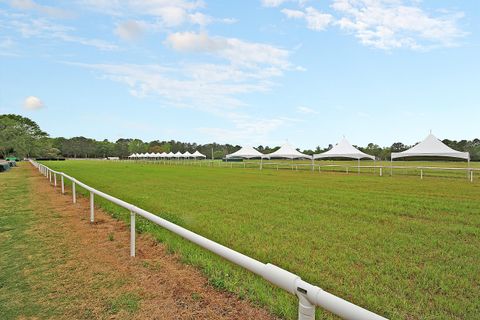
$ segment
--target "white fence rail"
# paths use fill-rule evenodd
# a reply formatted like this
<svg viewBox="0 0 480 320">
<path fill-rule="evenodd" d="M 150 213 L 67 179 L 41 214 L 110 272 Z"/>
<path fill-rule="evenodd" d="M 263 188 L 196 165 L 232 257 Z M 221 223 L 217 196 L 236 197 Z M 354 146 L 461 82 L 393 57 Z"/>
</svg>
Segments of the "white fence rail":
<svg viewBox="0 0 480 320">
<path fill-rule="evenodd" d="M 154 223 L 234 263 L 262 277 L 271 283 L 298 297 L 299 301 L 298 314 L 298 319 L 305 320 L 315 320 L 315 306 L 321 307 L 345 319 L 358 320 L 380 320 L 385 318 L 340 298 L 304 281 L 297 275 L 269 263 L 265 264 L 183 228 L 140 208 L 95 189 L 62 172 L 55 171 L 46 166 L 30 159 L 31 164 L 52 182 L 52 177 L 56 187 L 57 175 L 61 176 L 61 192 L 65 194 L 65 179 L 70 180 L 72 184 L 72 201 L 76 203 L 76 184 L 90 192 L 90 222 L 94 222 L 94 199 L 96 195 L 130 211 L 131 222 L 130 255 L 135 257 L 135 218 L 137 214 Z"/>
<path fill-rule="evenodd" d="M 375 175 L 383 176 L 388 170 L 391 177 L 394 173 L 394 170 L 415 170 L 421 180 L 428 172 L 432 177 L 437 175 L 431 172 L 451 171 L 464 172 L 468 181 L 473 182 L 475 172 L 480 172 L 480 168 L 468 167 L 463 167 L 416 166 L 382 165 L 372 165 L 332 164 L 300 163 L 288 162 L 254 161 L 244 161 L 240 162 L 230 161 L 195 160 L 183 159 L 172 159 L 168 160 L 151 158 L 153 159 L 119 160 L 116 161 L 126 161 L 138 163 L 146 163 L 181 166 L 190 165 L 196 166 L 219 167 L 236 167 L 266 169 L 286 169 L 298 171 L 299 169 L 304 171 L 306 170 L 322 172 L 328 170 L 349 173 L 361 173 L 362 169 L 369 169 Z"/>
</svg>

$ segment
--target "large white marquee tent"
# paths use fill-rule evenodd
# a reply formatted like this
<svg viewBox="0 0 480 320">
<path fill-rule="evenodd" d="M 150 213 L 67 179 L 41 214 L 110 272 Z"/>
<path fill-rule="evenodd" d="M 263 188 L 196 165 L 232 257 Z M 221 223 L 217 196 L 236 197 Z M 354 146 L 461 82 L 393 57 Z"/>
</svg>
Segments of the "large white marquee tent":
<svg viewBox="0 0 480 320">
<path fill-rule="evenodd" d="M 296 150 L 293 146 L 288 143 L 287 143 L 283 145 L 278 150 L 269 154 L 265 154 L 264 157 L 268 159 L 275 158 L 297 159 L 311 159 L 313 158 L 309 155 L 303 154 Z"/>
<path fill-rule="evenodd" d="M 434 135 L 430 133 L 424 140 L 411 148 L 405 151 L 395 153 L 391 153 L 391 161 L 398 158 L 413 157 L 447 157 L 464 159 L 470 162 L 470 154 L 467 152 L 461 152 L 453 149 L 449 147 L 439 140 Z"/>
<path fill-rule="evenodd" d="M 238 158 L 245 159 L 258 158 L 262 158 L 264 155 L 252 147 L 250 146 L 244 146 L 239 150 L 231 154 L 226 155 L 226 159 L 233 159 Z"/>
<path fill-rule="evenodd" d="M 197 149 L 192 155 L 192 157 L 197 158 L 206 158 L 206 156 L 198 151 Z"/>
<path fill-rule="evenodd" d="M 313 155 L 314 159 L 331 158 L 350 158 L 359 160 L 364 158 L 368 158 L 374 160 L 376 160 L 374 156 L 367 154 L 359 150 L 353 146 L 344 138 L 331 149 L 325 152 L 318 154 Z"/>
</svg>

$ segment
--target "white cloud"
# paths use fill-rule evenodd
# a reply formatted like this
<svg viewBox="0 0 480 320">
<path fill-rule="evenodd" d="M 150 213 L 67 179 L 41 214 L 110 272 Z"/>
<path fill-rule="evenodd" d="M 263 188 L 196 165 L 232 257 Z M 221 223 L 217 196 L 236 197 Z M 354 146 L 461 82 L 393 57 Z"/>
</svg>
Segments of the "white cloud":
<svg viewBox="0 0 480 320">
<path fill-rule="evenodd" d="M 186 23 L 196 24 L 201 26 L 205 26 L 213 21 L 211 17 L 199 12 L 205 5 L 202 1 L 172 0 L 157 0 L 153 1 L 131 0 L 126 0 L 122 1 L 116 0 L 84 0 L 80 3 L 86 7 L 101 13 L 122 17 L 130 17 L 134 16 L 141 17 L 152 17 L 156 18 L 159 25 L 165 28 L 171 28 L 178 27 Z"/>
<path fill-rule="evenodd" d="M 272 87 L 271 77 L 277 76 L 266 72 L 256 72 L 259 70 L 245 70 L 238 66 L 230 65 L 198 64 L 179 65 L 174 67 L 158 65 L 100 64 L 73 64 L 98 71 L 103 78 L 127 85 L 131 94 L 138 97 L 153 96 L 159 97 L 167 104 L 178 107 L 188 107 L 210 112 L 216 112 L 227 109 L 234 108 L 244 105 L 237 97 L 239 95 L 267 91 Z"/>
<path fill-rule="evenodd" d="M 325 30 L 326 27 L 332 23 L 334 19 L 332 15 L 318 11 L 318 10 L 312 7 L 307 7 L 304 11 L 288 9 L 282 9 L 281 11 L 287 18 L 294 19 L 303 19 L 307 22 L 307 27 L 312 30 L 321 31 Z"/>
<path fill-rule="evenodd" d="M 276 117 L 265 119 L 248 115 L 242 112 L 247 106 L 239 97 L 248 94 L 269 91 L 273 85 L 272 79 L 277 75 L 258 69 L 251 70 L 238 65 L 226 64 L 194 64 L 170 66 L 159 65 L 97 64 L 90 64 L 70 63 L 73 65 L 89 69 L 97 73 L 101 78 L 120 83 L 128 87 L 130 94 L 138 98 L 149 97 L 155 97 L 166 107 L 189 108 L 210 114 L 225 120 L 233 129 L 205 128 L 198 129 L 217 140 L 229 137 L 237 141 L 245 141 L 245 139 L 264 137 L 273 131 L 291 122 L 291 119 Z"/>
<path fill-rule="evenodd" d="M 242 144 L 242 142 L 246 141 L 250 144 L 262 144 L 269 139 L 267 135 L 281 128 L 290 124 L 292 120 L 284 117 L 260 118 L 238 113 L 231 112 L 222 115 L 222 117 L 232 122 L 231 129 L 202 127 L 197 129 L 198 131 L 214 141 L 229 143 L 234 143 Z"/>
<path fill-rule="evenodd" d="M 189 21 L 193 23 L 201 26 L 205 26 L 211 23 L 214 20 L 209 16 L 199 12 L 195 12 L 195 13 L 189 15 Z"/>
<path fill-rule="evenodd" d="M 291 67 L 288 61 L 289 51 L 275 47 L 271 45 L 260 43 L 248 42 L 235 38 L 211 37 L 206 33 L 185 32 L 171 33 L 166 40 L 166 44 L 177 51 L 184 52 L 200 52 L 212 54 L 228 60 L 232 63 L 243 65 L 247 67 L 254 67 L 260 65 L 268 65 L 274 68 L 269 71 L 278 74 L 283 70 Z"/>
<path fill-rule="evenodd" d="M 262 5 L 266 7 L 277 7 L 290 0 L 262 0 Z"/>
<path fill-rule="evenodd" d="M 121 23 L 116 26 L 114 33 L 122 39 L 128 41 L 135 41 L 141 38 L 144 30 L 142 24 L 133 20 L 129 20 Z"/>
<path fill-rule="evenodd" d="M 463 13 L 444 14 L 435 17 L 421 9 L 415 1 L 408 5 L 403 0 L 334 0 L 332 7 L 342 16 L 336 23 L 344 30 L 353 32 L 360 42 L 365 45 L 387 50 L 398 48 L 420 49 L 439 45 L 448 47 L 455 45 L 458 39 L 466 35 L 457 25 L 457 20 L 463 17 Z"/>
<path fill-rule="evenodd" d="M 309 108 L 304 106 L 300 106 L 296 108 L 297 112 L 303 114 L 318 114 L 319 112 L 311 108 Z"/>
<path fill-rule="evenodd" d="M 321 12 L 312 7 L 307 7 L 305 10 L 306 15 L 305 18 L 307 22 L 307 26 L 308 28 L 313 30 L 320 31 L 324 30 L 328 25 L 332 23 L 334 19 L 332 15 L 324 13 Z"/>
<path fill-rule="evenodd" d="M 218 18 L 220 19 L 216 19 L 214 20 L 225 24 L 234 24 L 238 22 L 238 19 L 232 18 Z"/>
<path fill-rule="evenodd" d="M 300 19 L 305 17 L 305 13 L 302 11 L 298 10 L 286 9 L 287 8 L 281 10 L 281 11 L 287 18 L 296 19 Z"/>
<path fill-rule="evenodd" d="M 75 28 L 66 26 L 52 22 L 48 19 L 44 18 L 31 18 L 30 16 L 22 14 L 8 14 L 10 13 L 0 11 L 0 17 L 4 17 L 2 28 L 13 32 L 18 33 L 25 38 L 29 38 L 34 37 L 43 39 L 60 40 L 66 42 L 76 43 L 97 48 L 97 49 L 106 51 L 119 50 L 118 46 L 112 43 L 99 39 L 81 37 L 73 34 Z"/>
<path fill-rule="evenodd" d="M 449 47 L 457 45 L 459 40 L 467 34 L 458 25 L 458 21 L 465 15 L 461 12 L 450 12 L 444 9 L 437 10 L 435 15 L 420 8 L 421 1 L 415 0 L 410 1 L 406 0 L 332 0 L 331 8 L 335 14 L 322 12 L 312 6 L 304 8 L 305 1 L 299 1 L 297 9 L 284 8 L 280 11 L 288 18 L 305 20 L 309 29 L 321 32 L 331 25 L 335 25 L 348 32 L 352 33 L 362 44 L 381 49 L 389 50 L 397 48 L 420 49 L 427 49 L 440 46 Z M 266 6 L 275 7 L 282 5 L 285 1 L 270 0 L 264 1 Z"/>
<path fill-rule="evenodd" d="M 37 3 L 32 0 L 10 0 L 10 6 L 17 9 L 24 10 L 29 10 L 34 11 L 56 18 L 68 18 L 73 17 L 71 13 L 65 10 L 49 6 L 41 5 Z"/>
<path fill-rule="evenodd" d="M 44 103 L 37 97 L 33 96 L 28 96 L 24 101 L 24 108 L 28 109 L 29 110 L 36 110 L 40 109 L 44 107 Z"/>
</svg>

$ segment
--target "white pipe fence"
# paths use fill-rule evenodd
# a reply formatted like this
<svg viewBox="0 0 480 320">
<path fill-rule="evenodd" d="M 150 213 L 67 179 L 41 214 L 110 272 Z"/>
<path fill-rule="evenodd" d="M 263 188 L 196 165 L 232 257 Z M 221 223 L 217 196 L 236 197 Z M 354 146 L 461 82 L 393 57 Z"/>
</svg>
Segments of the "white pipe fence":
<svg viewBox="0 0 480 320">
<path fill-rule="evenodd" d="M 404 170 L 405 172 L 409 170 L 416 170 L 419 174 L 420 178 L 423 179 L 425 171 L 433 172 L 436 171 L 462 171 L 466 172 L 467 181 L 473 182 L 474 172 L 479 172 L 480 168 L 466 167 L 468 168 L 454 167 L 416 166 L 371 165 L 332 164 L 299 163 L 283 162 L 244 161 L 240 162 L 230 161 L 195 160 L 185 159 L 176 159 L 163 160 L 153 159 L 119 160 L 109 160 L 112 161 L 128 161 L 138 163 L 153 164 L 176 165 L 211 166 L 226 167 L 232 168 L 237 167 L 249 168 L 257 167 L 261 170 L 264 168 L 272 168 L 278 170 L 281 168 L 293 170 L 297 171 L 303 167 L 314 172 L 318 166 L 318 172 L 321 172 L 321 168 L 327 169 L 332 167 L 333 171 L 340 172 L 342 168 L 346 174 L 350 173 L 351 169 L 355 169 L 359 175 L 362 169 L 371 169 L 372 174 L 376 175 L 378 170 L 379 176 L 383 176 L 383 169 L 390 169 L 390 176 L 393 176 L 393 170 Z M 436 176 L 432 174 L 431 176 Z"/>
<path fill-rule="evenodd" d="M 72 202 L 76 202 L 75 184 L 90 192 L 90 222 L 94 223 L 94 195 L 98 196 L 130 211 L 130 256 L 135 257 L 135 220 L 137 214 L 154 223 L 234 263 L 262 277 L 271 283 L 298 297 L 299 301 L 298 314 L 298 320 L 315 320 L 315 306 L 321 307 L 345 319 L 354 320 L 380 320 L 385 318 L 340 298 L 304 281 L 299 276 L 270 263 L 265 264 L 181 227 L 140 208 L 95 189 L 62 172 L 55 171 L 46 166 L 30 159 L 31 164 L 47 177 L 53 173 L 61 176 L 62 193 L 64 193 L 64 178 L 72 182 Z"/>
</svg>

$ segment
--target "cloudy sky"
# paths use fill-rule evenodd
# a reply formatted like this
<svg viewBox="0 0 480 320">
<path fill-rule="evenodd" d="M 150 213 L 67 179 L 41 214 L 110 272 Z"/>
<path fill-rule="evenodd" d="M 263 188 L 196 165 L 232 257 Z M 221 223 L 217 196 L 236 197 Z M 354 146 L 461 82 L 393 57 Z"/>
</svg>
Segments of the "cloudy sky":
<svg viewBox="0 0 480 320">
<path fill-rule="evenodd" d="M 279 145 L 286 140 L 304 149 L 336 143 L 344 134 L 353 144 L 364 145 L 371 141 L 386 146 L 398 140 L 409 144 L 421 140 L 432 130 L 439 138 L 468 139 L 480 136 L 480 2 L 448 0 L 247 0 L 227 1 L 149 0 L 74 0 L 70 1 L 0 0 L 0 113 L 16 113 L 32 118 L 53 136 L 83 136 L 114 140 L 123 137 L 137 137 L 145 140 L 170 139 L 203 143 L 214 141 L 224 143 L 261 145 Z"/>
</svg>

